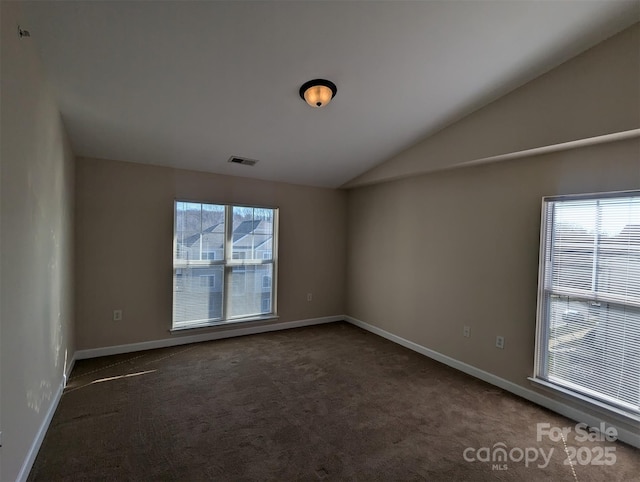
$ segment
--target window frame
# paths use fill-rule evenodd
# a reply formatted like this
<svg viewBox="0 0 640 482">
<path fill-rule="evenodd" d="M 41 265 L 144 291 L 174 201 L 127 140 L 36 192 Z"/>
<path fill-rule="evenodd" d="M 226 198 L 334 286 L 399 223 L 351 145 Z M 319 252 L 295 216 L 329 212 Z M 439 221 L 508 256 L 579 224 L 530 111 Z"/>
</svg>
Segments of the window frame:
<svg viewBox="0 0 640 482">
<path fill-rule="evenodd" d="M 279 207 L 245 204 L 234 204 L 175 198 L 173 205 L 172 279 L 173 280 L 178 269 L 184 270 L 195 267 L 222 267 L 222 305 L 220 318 L 195 320 L 175 323 L 174 313 L 176 286 L 172 290 L 172 311 L 170 332 L 173 332 L 255 321 L 261 321 L 277 319 L 278 240 L 279 236 Z M 177 232 L 177 216 L 179 203 L 189 203 L 224 207 L 224 242 L 222 259 L 205 259 L 185 261 L 176 257 L 178 245 Z M 271 256 L 268 260 L 263 257 L 251 259 L 233 257 L 240 252 L 234 251 L 233 242 L 233 208 L 265 209 L 273 211 Z M 235 268 L 243 270 L 248 266 L 260 266 L 271 265 L 271 295 L 269 299 L 270 312 L 242 315 L 228 316 L 231 293 L 231 274 Z M 262 299 L 259 304 L 262 308 Z"/>
<path fill-rule="evenodd" d="M 541 217 L 540 244 L 538 268 L 538 284 L 536 318 L 536 334 L 534 352 L 534 374 L 529 380 L 547 389 L 566 397 L 585 403 L 597 411 L 603 411 L 617 419 L 636 422 L 640 421 L 640 413 L 630 409 L 603 394 L 583 386 L 575 385 L 568 381 L 561 383 L 550 380 L 548 367 L 550 352 L 548 343 L 552 320 L 550 314 L 550 297 L 557 295 L 579 300 L 598 306 L 602 303 L 613 304 L 619 306 L 636 306 L 635 302 L 624 301 L 615 295 L 609 295 L 599 292 L 597 297 L 593 291 L 583 289 L 566 287 L 559 289 L 547 288 L 547 277 L 550 276 L 547 267 L 547 252 L 551 237 L 551 232 L 555 226 L 554 220 L 549 221 L 548 203 L 562 201 L 599 200 L 624 197 L 635 197 L 640 195 L 639 190 L 552 196 L 543 197 L 541 204 Z M 597 248 L 593 253 L 597 260 Z M 596 283 L 595 278 L 591 283 Z"/>
</svg>

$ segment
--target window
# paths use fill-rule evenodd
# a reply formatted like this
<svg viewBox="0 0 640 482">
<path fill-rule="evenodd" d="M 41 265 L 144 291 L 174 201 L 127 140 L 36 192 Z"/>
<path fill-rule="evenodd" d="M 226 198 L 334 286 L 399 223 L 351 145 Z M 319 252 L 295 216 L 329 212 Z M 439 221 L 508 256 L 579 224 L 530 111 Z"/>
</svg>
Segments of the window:
<svg viewBox="0 0 640 482">
<path fill-rule="evenodd" d="M 240 259 L 244 260 L 246 256 L 246 252 L 240 252 L 234 251 L 232 254 L 232 259 L 236 260 L 240 260 Z M 235 267 L 235 271 L 244 271 L 245 269 L 244 265 L 240 265 Z"/>
<path fill-rule="evenodd" d="M 262 288 L 263 290 L 267 290 L 271 288 L 271 277 L 266 275 L 262 277 Z"/>
<path fill-rule="evenodd" d="M 545 198 L 543 202 L 535 376 L 541 382 L 635 419 L 640 415 L 640 191 L 594 195 Z"/>
<path fill-rule="evenodd" d="M 210 290 L 210 289 L 215 287 L 217 283 L 216 282 L 216 277 L 215 273 L 213 274 L 204 274 L 200 275 L 200 281 L 201 287 L 205 289 L 206 290 Z"/>
<path fill-rule="evenodd" d="M 276 256 L 263 257 L 263 252 L 277 253 L 277 209 L 241 206 L 221 205 L 175 201 L 173 278 L 174 277 L 172 329 L 191 328 L 274 316 L 275 297 L 276 293 L 274 287 L 277 268 Z M 269 278 L 269 286 L 265 286 L 265 278 Z"/>
</svg>

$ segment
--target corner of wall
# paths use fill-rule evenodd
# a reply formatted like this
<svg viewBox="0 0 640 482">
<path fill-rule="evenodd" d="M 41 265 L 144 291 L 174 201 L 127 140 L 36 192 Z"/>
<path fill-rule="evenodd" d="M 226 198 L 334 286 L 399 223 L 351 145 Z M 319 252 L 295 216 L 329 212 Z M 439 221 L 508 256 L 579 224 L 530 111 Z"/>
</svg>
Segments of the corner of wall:
<svg viewBox="0 0 640 482">
<path fill-rule="evenodd" d="M 1 120 L 1 143 L 2 175 L 0 179 L 1 215 L 0 292 L 1 326 L 0 429 L 3 435 L 0 472 L 0 480 L 25 480 L 64 387 L 64 380 L 70 369 L 75 351 L 74 332 L 73 251 L 73 184 L 74 156 L 52 91 L 45 77 L 33 39 L 18 37 L 15 26 L 24 22 L 21 2 L 3 2 L 1 6 L 1 81 L 2 85 Z"/>
</svg>

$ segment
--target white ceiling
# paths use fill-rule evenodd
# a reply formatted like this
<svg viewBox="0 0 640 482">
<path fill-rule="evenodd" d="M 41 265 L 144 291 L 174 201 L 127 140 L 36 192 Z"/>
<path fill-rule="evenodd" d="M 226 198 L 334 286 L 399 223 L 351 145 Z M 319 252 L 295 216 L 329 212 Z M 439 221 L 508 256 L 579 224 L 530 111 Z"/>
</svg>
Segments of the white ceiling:
<svg viewBox="0 0 640 482">
<path fill-rule="evenodd" d="M 288 2 L 194 2 L 180 1 L 24 2 L 27 24 L 55 91 L 76 155 L 139 162 L 310 185 L 337 187 L 414 143 L 639 20 L 640 1 L 596 1 L 562 0 L 552 1 L 488 0 L 484 1 Z M 336 83 L 339 90 L 333 102 L 323 109 L 311 109 L 298 97 L 298 88 L 306 81 L 320 76 Z M 254 168 L 226 163 L 231 154 L 260 160 Z"/>
</svg>

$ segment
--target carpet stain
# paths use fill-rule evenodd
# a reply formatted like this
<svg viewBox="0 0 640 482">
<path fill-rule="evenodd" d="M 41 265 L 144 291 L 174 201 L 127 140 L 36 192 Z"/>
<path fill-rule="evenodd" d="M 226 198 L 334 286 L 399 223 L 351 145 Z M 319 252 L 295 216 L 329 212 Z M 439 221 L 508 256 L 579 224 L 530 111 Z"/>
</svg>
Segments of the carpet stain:
<svg viewBox="0 0 640 482">
<path fill-rule="evenodd" d="M 318 478 L 323 479 L 327 478 L 329 474 L 327 470 L 323 468 L 319 468 L 321 469 L 316 469 L 316 473 L 318 477 Z"/>
</svg>

